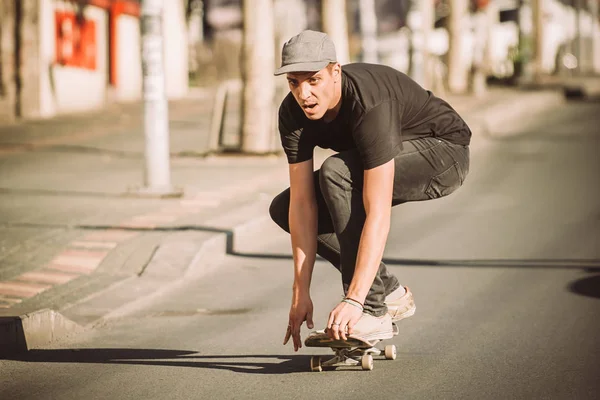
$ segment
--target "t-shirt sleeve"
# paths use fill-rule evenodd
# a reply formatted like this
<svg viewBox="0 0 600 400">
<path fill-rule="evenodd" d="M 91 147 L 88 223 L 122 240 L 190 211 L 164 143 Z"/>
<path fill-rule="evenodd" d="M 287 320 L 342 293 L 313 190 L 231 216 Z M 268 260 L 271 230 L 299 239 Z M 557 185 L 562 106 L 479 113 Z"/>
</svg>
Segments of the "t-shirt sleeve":
<svg viewBox="0 0 600 400">
<path fill-rule="evenodd" d="M 315 144 L 310 135 L 302 126 L 295 121 L 294 117 L 284 103 L 280 108 L 278 121 L 280 135 L 282 146 L 285 152 L 289 164 L 298 163 L 312 159 Z"/>
<path fill-rule="evenodd" d="M 400 120 L 401 110 L 398 103 L 394 101 L 386 101 L 367 111 L 359 122 L 357 127 L 353 131 L 353 137 L 362 159 L 365 170 L 374 168 L 383 164 L 393 159 L 401 147 L 401 128 Z"/>
</svg>

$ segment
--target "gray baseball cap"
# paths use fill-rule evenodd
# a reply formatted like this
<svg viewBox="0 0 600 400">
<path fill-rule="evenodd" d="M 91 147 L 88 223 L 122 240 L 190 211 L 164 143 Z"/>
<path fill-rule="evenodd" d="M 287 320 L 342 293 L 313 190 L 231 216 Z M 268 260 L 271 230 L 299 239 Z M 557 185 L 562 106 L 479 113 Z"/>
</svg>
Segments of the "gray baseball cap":
<svg viewBox="0 0 600 400">
<path fill-rule="evenodd" d="M 334 43 L 326 33 L 309 30 L 305 30 L 292 38 L 284 44 L 282 52 L 282 66 L 275 71 L 275 75 L 280 75 L 292 72 L 314 72 L 319 71 L 324 68 L 330 63 L 337 62 L 335 47 Z"/>
</svg>

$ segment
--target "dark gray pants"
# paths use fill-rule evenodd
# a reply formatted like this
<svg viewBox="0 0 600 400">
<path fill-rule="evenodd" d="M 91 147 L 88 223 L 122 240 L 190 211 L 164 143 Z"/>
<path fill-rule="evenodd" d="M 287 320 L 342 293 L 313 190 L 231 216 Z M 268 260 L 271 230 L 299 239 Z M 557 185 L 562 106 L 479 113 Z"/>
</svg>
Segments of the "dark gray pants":
<svg viewBox="0 0 600 400">
<path fill-rule="evenodd" d="M 314 177 L 316 197 L 318 208 L 318 226 L 317 253 L 341 271 L 344 293 L 346 293 L 353 277 L 359 244 L 366 217 L 363 202 L 363 182 L 364 172 L 360 156 L 356 150 L 349 150 L 329 157 L 315 173 Z M 404 142 L 404 149 L 395 158 L 395 175 L 392 206 L 407 202 L 433 199 L 448 195 L 461 186 L 468 172 L 469 166 L 469 150 L 467 146 L 457 145 L 435 138 L 423 138 Z M 386 296 L 399 287 L 399 281 L 388 270 L 382 262 L 365 302 L 365 311 L 376 316 L 382 316 L 387 310 L 384 301 Z M 289 188 L 276 196 L 270 207 L 270 214 L 275 223 L 289 233 L 289 216 L 290 193 Z"/>
</svg>

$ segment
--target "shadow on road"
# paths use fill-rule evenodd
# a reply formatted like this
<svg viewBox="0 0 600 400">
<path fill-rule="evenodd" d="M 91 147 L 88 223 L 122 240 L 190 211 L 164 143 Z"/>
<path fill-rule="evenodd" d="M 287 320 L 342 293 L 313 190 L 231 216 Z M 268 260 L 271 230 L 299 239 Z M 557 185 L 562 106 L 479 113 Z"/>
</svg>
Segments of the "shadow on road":
<svg viewBox="0 0 600 400">
<path fill-rule="evenodd" d="M 384 257 L 383 262 L 390 265 L 442 267 L 503 268 L 529 268 L 552 269 L 577 269 L 600 272 L 600 259 L 507 259 L 503 260 L 489 259 L 449 260 L 419 259 L 403 259 Z M 191 225 L 182 225 L 146 228 L 142 227 L 128 227 L 108 225 L 75 225 L 68 228 L 87 230 L 109 230 L 114 229 L 143 232 L 164 232 L 199 231 L 226 234 L 226 255 L 249 258 L 293 260 L 291 254 L 259 253 L 248 253 L 235 250 L 235 234 L 233 230 L 207 226 Z M 5 224 L 12 227 L 33 227 L 56 228 L 67 227 L 61 225 L 49 224 L 23 223 Z"/>
<path fill-rule="evenodd" d="M 43 363 L 112 364 L 126 365 L 159 366 L 201 368 L 225 370 L 239 373 L 256 374 L 285 374 L 310 371 L 309 355 L 290 356 L 272 355 L 202 355 L 194 351 L 182 350 L 102 348 L 92 349 L 43 349 L 31 350 L 26 353 L 2 357 L 2 359 L 24 362 Z"/>
<path fill-rule="evenodd" d="M 383 262 L 388 265 L 418 266 L 431 267 L 456 267 L 479 268 L 514 268 L 565 269 L 582 270 L 590 272 L 600 272 L 600 260 L 590 259 L 531 259 L 527 260 L 513 259 L 498 260 L 486 259 L 452 260 L 416 259 L 403 259 L 384 257 Z M 246 258 L 275 259 L 292 260 L 292 256 L 288 254 L 266 254 L 237 252 L 232 250 L 228 252 L 229 255 Z"/>
<path fill-rule="evenodd" d="M 600 260 L 588 259 L 590 260 L 564 259 L 541 259 L 519 260 L 487 260 L 483 259 L 477 260 L 444 260 L 422 259 L 397 259 L 384 257 L 383 262 L 388 265 L 392 266 L 396 265 L 426 267 L 471 268 L 503 268 L 526 269 L 545 269 L 549 270 L 566 269 L 578 270 L 589 273 L 600 273 Z M 571 292 L 580 295 L 600 299 L 600 275 L 596 275 L 583 278 L 569 284 L 568 289 Z M 243 253 L 231 251 L 230 255 L 247 258 L 276 259 L 292 260 L 292 256 L 285 254 L 265 254 Z"/>
<path fill-rule="evenodd" d="M 594 275 L 579 279 L 569 284 L 568 289 L 570 291 L 573 293 L 592 298 L 600 299 L 600 274 Z M 600 272 L 600 271 L 596 270 L 589 270 L 586 272 L 595 273 Z"/>
</svg>

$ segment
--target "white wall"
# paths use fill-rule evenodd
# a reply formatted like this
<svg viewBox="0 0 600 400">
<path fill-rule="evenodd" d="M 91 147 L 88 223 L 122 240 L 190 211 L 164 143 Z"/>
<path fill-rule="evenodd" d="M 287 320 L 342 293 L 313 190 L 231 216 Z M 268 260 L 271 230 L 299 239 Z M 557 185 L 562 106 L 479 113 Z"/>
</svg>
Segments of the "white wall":
<svg viewBox="0 0 600 400">
<path fill-rule="evenodd" d="M 55 31 L 55 11 L 74 10 L 70 4 L 58 1 L 48 0 L 42 0 L 40 14 L 40 111 L 41 115 L 47 117 L 57 114 L 89 110 L 103 107 L 105 103 L 106 90 L 108 83 L 108 15 L 106 11 L 93 6 L 87 6 L 85 10 L 85 18 L 95 21 L 96 37 L 96 71 L 59 65 L 55 63 L 56 36 Z"/>
<path fill-rule="evenodd" d="M 115 89 L 116 97 L 116 101 L 133 101 L 141 99 L 142 85 L 141 46 L 141 38 L 139 18 L 127 15 L 120 15 L 117 20 L 117 33 L 118 37 L 117 44 L 117 85 Z"/>
<path fill-rule="evenodd" d="M 109 84 L 108 11 L 94 6 L 86 6 L 85 17 L 95 22 L 97 51 L 95 71 L 56 64 L 56 36 L 55 11 L 74 10 L 71 4 L 58 0 L 40 0 L 39 47 L 39 81 L 40 85 L 39 108 L 41 117 L 51 117 L 58 114 L 98 109 L 105 106 Z M 164 14 L 164 49 L 166 91 L 168 98 L 182 98 L 188 93 L 188 54 L 185 15 L 182 1 L 171 2 L 165 1 Z M 139 18 L 127 15 L 120 15 L 117 20 L 117 86 L 114 91 L 116 101 L 136 101 L 141 99 L 142 93 L 141 39 Z"/>
</svg>

